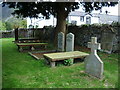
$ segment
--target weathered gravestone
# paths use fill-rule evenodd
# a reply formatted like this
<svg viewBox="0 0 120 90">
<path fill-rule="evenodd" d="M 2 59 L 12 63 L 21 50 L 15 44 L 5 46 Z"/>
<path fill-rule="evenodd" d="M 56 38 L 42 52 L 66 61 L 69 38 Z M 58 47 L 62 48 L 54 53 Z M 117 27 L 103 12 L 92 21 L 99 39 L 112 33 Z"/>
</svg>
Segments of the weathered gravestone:
<svg viewBox="0 0 120 90">
<path fill-rule="evenodd" d="M 74 51 L 74 34 L 70 33 L 68 35 L 67 33 L 66 42 L 66 50 L 67 52 L 72 51 Z"/>
<path fill-rule="evenodd" d="M 113 43 L 115 38 L 115 34 L 113 33 L 104 33 L 106 32 L 102 33 L 101 44 L 101 51 L 108 52 L 106 53 L 111 53 L 113 48 Z"/>
<path fill-rule="evenodd" d="M 74 51 L 74 34 L 70 33 L 68 33 L 66 37 L 66 52 Z M 72 65 L 74 61 L 74 59 L 70 59 L 71 63 Z"/>
<path fill-rule="evenodd" d="M 89 74 L 98 78 L 102 78 L 103 72 L 103 63 L 97 54 L 97 49 L 100 49 L 100 43 L 97 43 L 97 38 L 96 37 L 92 37 L 91 40 L 91 42 L 88 42 L 88 48 L 91 48 L 91 54 L 85 58 L 85 72 Z"/>
<path fill-rule="evenodd" d="M 64 39 L 64 34 L 65 33 L 61 32 L 59 33 L 58 34 L 58 51 L 64 51 L 64 43 L 65 39 L 64 41 L 65 37 Z"/>
</svg>

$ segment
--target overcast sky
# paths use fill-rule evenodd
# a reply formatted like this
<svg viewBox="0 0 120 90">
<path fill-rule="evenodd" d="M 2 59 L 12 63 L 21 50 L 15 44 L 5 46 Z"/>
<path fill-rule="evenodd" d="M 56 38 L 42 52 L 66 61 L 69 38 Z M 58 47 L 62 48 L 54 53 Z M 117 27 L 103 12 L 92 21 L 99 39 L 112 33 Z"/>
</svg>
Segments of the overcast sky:
<svg viewBox="0 0 120 90">
<path fill-rule="evenodd" d="M 102 8 L 102 13 L 101 14 L 105 14 L 106 9 L 109 13 L 108 13 L 109 15 L 118 15 L 118 4 L 115 6 L 114 7 L 104 7 Z M 92 13 L 98 13 L 101 12 L 99 10 L 98 11 L 92 11 Z M 81 8 L 75 11 L 83 11 Z M 119 3 L 120 4 L 120 3 Z M 120 6 L 120 5 L 119 6 Z"/>
</svg>

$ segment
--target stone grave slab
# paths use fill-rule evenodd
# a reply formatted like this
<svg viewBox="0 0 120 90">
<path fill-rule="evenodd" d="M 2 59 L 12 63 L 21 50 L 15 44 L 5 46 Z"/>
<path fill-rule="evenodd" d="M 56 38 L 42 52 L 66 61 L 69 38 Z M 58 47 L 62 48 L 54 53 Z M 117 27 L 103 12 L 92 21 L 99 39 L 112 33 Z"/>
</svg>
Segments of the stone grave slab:
<svg viewBox="0 0 120 90">
<path fill-rule="evenodd" d="M 31 56 L 38 60 L 42 58 L 43 58 L 43 54 L 54 53 L 58 51 L 56 50 L 50 50 L 46 51 L 36 51 L 28 52 L 30 56 Z"/>
<path fill-rule="evenodd" d="M 70 52 L 61 52 L 53 53 L 45 54 L 43 55 L 46 61 L 50 62 L 51 67 L 55 67 L 55 62 L 57 61 L 61 61 L 67 59 L 81 58 L 83 58 L 89 55 L 90 54 L 78 51 L 72 51 Z"/>
</svg>

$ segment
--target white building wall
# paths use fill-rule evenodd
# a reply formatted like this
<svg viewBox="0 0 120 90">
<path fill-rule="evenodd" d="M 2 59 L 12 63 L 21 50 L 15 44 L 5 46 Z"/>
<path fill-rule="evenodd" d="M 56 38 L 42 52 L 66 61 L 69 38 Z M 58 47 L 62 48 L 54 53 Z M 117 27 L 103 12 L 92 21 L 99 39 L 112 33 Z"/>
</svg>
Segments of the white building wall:
<svg viewBox="0 0 120 90">
<path fill-rule="evenodd" d="M 27 18 L 27 28 L 29 28 L 29 25 L 33 25 L 34 26 L 38 25 L 38 28 L 43 28 L 44 26 L 48 26 L 53 25 L 51 26 L 56 26 L 56 18 L 54 18 L 51 14 L 50 19 L 39 19 L 31 18 L 33 19 Z M 32 24 L 31 22 L 32 19 Z"/>
<path fill-rule="evenodd" d="M 85 15 L 87 16 L 84 16 L 84 21 L 80 21 L 80 16 L 69 16 L 69 23 L 71 23 L 73 21 L 77 21 L 77 22 L 76 26 L 77 25 L 80 26 L 78 25 L 86 24 L 86 17 L 91 17 L 91 24 L 98 23 L 99 23 L 99 18 L 97 17 L 93 17 L 89 15 Z"/>
<path fill-rule="evenodd" d="M 99 18 L 97 17 L 92 17 L 91 20 L 91 24 L 98 23 L 99 23 Z"/>
<path fill-rule="evenodd" d="M 73 21 L 77 21 L 77 24 L 75 25 L 79 25 L 78 26 L 82 24 L 85 24 L 85 22 L 81 22 L 80 20 L 80 16 L 69 16 L 69 23 L 71 23 Z"/>
<path fill-rule="evenodd" d="M 38 25 L 38 28 L 43 28 L 44 26 L 48 26 L 53 25 L 51 26 L 56 26 L 56 22 L 57 22 L 56 18 L 55 18 L 51 15 L 50 19 L 38 19 L 32 18 L 32 25 L 34 26 Z M 97 17 L 92 17 L 91 15 L 88 15 L 84 16 L 84 21 L 80 21 L 80 16 L 68 16 L 68 22 L 71 23 L 73 21 L 77 21 L 76 25 L 79 26 L 83 24 L 86 24 L 86 17 L 91 17 L 91 24 L 97 23 L 101 23 L 99 22 L 99 18 Z M 31 19 L 29 18 L 27 18 L 27 28 L 29 28 L 29 26 L 31 23 Z"/>
</svg>

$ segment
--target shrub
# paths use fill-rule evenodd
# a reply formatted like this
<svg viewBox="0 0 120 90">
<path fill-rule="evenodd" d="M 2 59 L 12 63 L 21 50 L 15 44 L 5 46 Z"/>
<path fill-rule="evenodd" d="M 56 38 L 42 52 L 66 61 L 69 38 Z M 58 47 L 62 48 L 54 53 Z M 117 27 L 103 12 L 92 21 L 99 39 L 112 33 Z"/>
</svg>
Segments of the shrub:
<svg viewBox="0 0 120 90">
<path fill-rule="evenodd" d="M 73 64 L 73 59 L 66 59 L 68 60 L 64 60 L 64 65 L 69 66 Z"/>
</svg>

